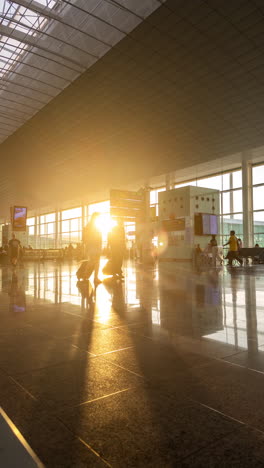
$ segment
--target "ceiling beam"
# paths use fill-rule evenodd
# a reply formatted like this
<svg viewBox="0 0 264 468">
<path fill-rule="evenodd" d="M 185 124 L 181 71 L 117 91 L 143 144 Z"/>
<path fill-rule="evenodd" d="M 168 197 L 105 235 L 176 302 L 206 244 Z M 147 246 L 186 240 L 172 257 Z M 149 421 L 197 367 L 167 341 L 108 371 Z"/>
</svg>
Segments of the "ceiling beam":
<svg viewBox="0 0 264 468">
<path fill-rule="evenodd" d="M 17 117 L 17 118 L 11 114 L 4 112 L 0 111 L 0 118 L 3 117 L 6 119 L 10 120 L 11 121 L 16 122 L 16 124 L 21 125 L 27 121 L 25 120 L 21 120 L 21 118 Z"/>
<path fill-rule="evenodd" d="M 4 55 L 3 57 L 0 53 L 0 57 L 1 61 L 8 65 L 12 65 L 14 63 L 22 64 L 24 65 L 42 72 L 42 73 L 46 73 L 56 77 L 57 78 L 61 79 L 69 83 L 72 81 L 68 79 L 67 79 L 62 76 L 46 70 L 41 67 L 36 67 L 38 66 L 22 61 L 24 60 L 20 60 L 12 58 L 6 58 Z"/>
<path fill-rule="evenodd" d="M 0 118 L 0 124 L 1 128 L 3 126 L 8 127 L 11 128 L 11 131 L 15 129 L 16 128 L 18 127 L 13 124 L 7 123 L 1 120 L 1 115 Z M 10 130 L 7 128 L 8 132 Z"/>
<path fill-rule="evenodd" d="M 20 113 L 18 114 L 23 114 L 27 116 L 26 118 L 28 119 L 32 117 L 32 113 L 24 112 L 14 108 L 15 107 L 12 107 L 1 104 L 1 101 L 0 104 L 0 108 L 4 108 L 10 110 L 15 111 L 15 113 L 15 114 L 12 113 L 12 116 L 16 116 L 16 117 L 20 118 L 20 116 L 16 114 L 18 112 Z"/>
<path fill-rule="evenodd" d="M 0 39 L 0 44 L 3 44 L 3 48 L 8 47 L 8 49 L 11 48 L 15 49 L 15 53 L 17 50 L 26 51 L 28 55 L 29 54 L 34 55 L 38 57 L 44 58 L 44 59 L 49 61 L 55 63 L 60 66 L 76 72 L 79 73 L 80 73 L 80 69 L 69 65 L 67 65 L 53 58 L 48 57 L 47 55 L 43 55 L 39 53 L 34 50 L 34 51 L 31 49 L 25 49 L 25 47 L 11 44 L 2 39 Z"/>
<path fill-rule="evenodd" d="M 74 4 L 67 0 L 62 0 L 65 4 L 70 6 L 78 10 L 103 23 L 119 32 L 125 36 L 127 35 L 127 32 L 112 24 L 100 17 L 89 11 L 88 11 L 81 7 L 75 4 Z"/>
<path fill-rule="evenodd" d="M 86 31 L 84 31 L 71 24 L 66 22 L 56 13 L 55 13 L 50 9 L 48 10 L 42 5 L 37 4 L 35 1 L 30 2 L 29 0 L 16 0 L 14 3 L 21 6 L 25 7 L 47 18 L 58 22 L 64 26 L 69 27 L 78 32 L 103 44 L 108 47 L 112 47 L 112 44 L 109 43 L 93 35 L 92 35 Z"/>
<path fill-rule="evenodd" d="M 35 47 L 48 53 L 52 54 L 65 60 L 76 65 L 82 69 L 80 73 L 86 69 L 86 68 L 82 63 L 71 58 L 63 54 L 54 51 L 46 47 L 42 46 L 39 45 L 37 41 L 14 28 L 1 24 L 0 25 L 0 35 L 3 35 L 9 37 L 18 41 L 19 42 L 26 44 L 30 46 Z"/>
<path fill-rule="evenodd" d="M 1 91 L 19 96 L 23 98 L 25 98 L 39 103 L 42 104 L 46 105 L 47 103 L 47 101 L 43 101 L 25 94 L 19 93 L 15 91 L 9 90 L 7 86 L 3 84 L 4 85 L 2 85 L 2 81 L 1 79 L 0 86 L 0 94 L 1 96 Z M 1 88 L 1 86 L 5 86 L 4 88 Z"/>
<path fill-rule="evenodd" d="M 17 75 L 30 80 L 33 81 L 35 81 L 55 89 L 59 91 L 62 91 L 63 89 L 52 84 L 44 81 L 21 73 L 13 70 L 7 69 L 3 67 L 0 67 L 0 71 L 2 72 L 2 71 L 8 74 L 8 73 Z M 1 80 L 3 78 L 1 77 L 0 77 Z"/>
<path fill-rule="evenodd" d="M 10 3 L 14 3 L 16 5 L 22 6 L 31 10 L 32 11 L 36 12 L 41 15 L 51 19 L 55 20 L 59 19 L 59 15 L 52 10 L 51 9 L 47 10 L 46 9 L 45 5 L 41 5 L 41 4 L 34 1 L 26 0 L 21 0 L 15 1 L 17 0 L 11 1 Z"/>
<path fill-rule="evenodd" d="M 43 30 L 41 30 L 32 26 L 27 26 L 22 23 L 20 21 L 13 18 L 9 18 L 10 23 L 13 23 L 28 29 L 28 31 L 32 31 L 36 33 L 40 36 L 44 36 L 57 41 L 89 56 L 93 58 L 99 59 L 100 57 L 80 47 L 75 45 L 72 43 L 62 39 L 58 37 L 48 33 Z M 28 34 L 27 32 L 24 36 L 25 36 L 29 35 Z M 15 26 L 13 29 L 16 30 Z"/>
<path fill-rule="evenodd" d="M 22 108 L 26 107 L 30 109 L 32 109 L 32 111 L 39 111 L 39 107 L 35 107 L 28 104 L 22 103 L 16 100 L 11 99 L 3 97 L 1 93 L 2 90 L 0 90 L 0 101 L 3 100 L 9 102 L 11 102 L 15 104 L 24 107 Z M 15 110 L 17 110 L 16 108 Z"/>
<path fill-rule="evenodd" d="M 23 84 L 17 82 L 13 80 L 9 80 L 1 77 L 0 84 L 2 83 L 19 87 L 30 90 L 43 95 L 47 96 L 51 98 L 52 98 L 56 97 L 52 94 L 47 93 L 39 89 L 33 87 L 27 86 Z"/>
</svg>

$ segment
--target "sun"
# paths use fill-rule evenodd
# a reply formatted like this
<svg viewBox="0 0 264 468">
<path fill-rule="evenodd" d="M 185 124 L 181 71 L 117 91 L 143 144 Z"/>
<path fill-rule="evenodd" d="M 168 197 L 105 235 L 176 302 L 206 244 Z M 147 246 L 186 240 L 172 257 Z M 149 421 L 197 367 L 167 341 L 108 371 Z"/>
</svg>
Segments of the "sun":
<svg viewBox="0 0 264 468">
<path fill-rule="evenodd" d="M 107 235 L 117 224 L 117 223 L 110 215 L 106 214 L 100 214 L 96 220 L 96 225 L 97 229 L 101 232 L 103 236 L 107 236 Z"/>
</svg>

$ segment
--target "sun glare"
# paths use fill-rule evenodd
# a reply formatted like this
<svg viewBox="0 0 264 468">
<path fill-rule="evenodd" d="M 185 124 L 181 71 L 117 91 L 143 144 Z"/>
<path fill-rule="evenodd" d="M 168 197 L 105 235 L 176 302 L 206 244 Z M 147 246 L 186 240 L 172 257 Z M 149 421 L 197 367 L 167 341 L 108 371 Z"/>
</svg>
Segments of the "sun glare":
<svg viewBox="0 0 264 468">
<path fill-rule="evenodd" d="M 96 221 L 96 226 L 98 230 L 100 230 L 103 235 L 107 235 L 116 225 L 117 224 L 115 220 L 109 215 L 105 214 L 100 214 L 102 215 L 99 215 Z"/>
</svg>

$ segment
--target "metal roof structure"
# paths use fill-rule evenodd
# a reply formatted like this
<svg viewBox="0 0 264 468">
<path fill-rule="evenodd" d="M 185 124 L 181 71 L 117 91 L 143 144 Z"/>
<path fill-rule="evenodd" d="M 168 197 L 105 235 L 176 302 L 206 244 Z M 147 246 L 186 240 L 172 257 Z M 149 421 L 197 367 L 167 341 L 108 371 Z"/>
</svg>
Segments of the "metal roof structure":
<svg viewBox="0 0 264 468">
<path fill-rule="evenodd" d="M 251 162 L 262 162 L 264 152 L 263 113 L 264 105 L 263 54 L 264 32 L 264 0 L 168 0 L 163 2 L 155 0 L 76 0 L 38 3 L 28 0 L 19 0 L 20 8 L 27 4 L 45 11 L 27 35 L 5 17 L 0 28 L 9 28 L 9 37 L 18 41 L 23 34 L 26 49 L 21 56 L 12 56 L 15 60 L 9 74 L 1 77 L 1 87 L 11 85 L 0 93 L 1 136 L 0 216 L 8 216 L 10 206 L 18 204 L 43 213 L 80 204 L 107 199 L 110 188 L 124 188 L 175 171 L 187 180 L 194 177 L 193 168 L 199 165 L 205 174 L 239 167 L 244 154 L 250 152 Z M 2 10 L 15 2 L 0 0 Z M 11 57 L 3 57 L 4 62 L 11 64 Z M 35 32 L 42 20 L 43 30 Z M 111 48 L 102 42 L 116 44 Z M 54 20 L 51 16 L 59 15 L 59 20 Z"/>
<path fill-rule="evenodd" d="M 162 4 L 163 0 L 21 0 L 0 0 L 0 144 L 48 103 L 80 75 L 90 67 Z"/>
</svg>

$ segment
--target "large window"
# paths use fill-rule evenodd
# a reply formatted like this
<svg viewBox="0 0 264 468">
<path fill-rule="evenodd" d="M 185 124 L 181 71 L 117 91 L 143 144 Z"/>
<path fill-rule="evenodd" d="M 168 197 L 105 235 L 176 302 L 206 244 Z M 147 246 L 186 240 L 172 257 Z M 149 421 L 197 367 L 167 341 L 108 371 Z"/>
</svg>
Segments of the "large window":
<svg viewBox="0 0 264 468">
<path fill-rule="evenodd" d="M 156 216 L 158 216 L 158 196 L 159 192 L 162 192 L 166 190 L 166 187 L 159 187 L 161 188 L 155 189 L 150 191 L 150 201 L 151 213 L 151 217 L 154 218 Z"/>
<path fill-rule="evenodd" d="M 253 209 L 254 237 L 254 242 L 259 244 L 260 246 L 264 246 L 264 164 L 260 165 L 254 166 L 252 170 L 253 194 Z"/>
<path fill-rule="evenodd" d="M 82 207 L 77 207 L 72 209 L 64 210 L 61 213 L 61 219 L 59 222 L 60 227 L 59 231 L 60 235 L 59 237 L 60 241 L 60 247 L 65 247 L 72 243 L 74 247 L 75 246 L 82 241 Z"/>
<path fill-rule="evenodd" d="M 36 228 L 36 217 L 29 217 L 31 218 L 27 218 L 27 223 L 28 243 L 27 247 L 30 246 L 33 248 L 36 248 L 36 233 L 37 235 Z"/>
<path fill-rule="evenodd" d="M 94 211 L 100 213 L 105 220 L 106 228 L 110 212 L 110 204 L 109 200 L 70 209 L 67 209 L 57 213 L 49 213 L 36 217 L 31 217 L 27 219 L 28 234 L 28 244 L 35 248 L 46 248 L 63 247 L 68 246 L 71 242 L 74 246 L 82 240 L 82 233 L 83 221 L 86 225 Z M 220 233 L 219 244 L 224 244 L 228 239 L 230 230 L 235 230 L 237 236 L 243 240 L 243 208 L 242 185 L 242 172 L 240 168 L 232 171 L 187 181 L 176 184 L 175 188 L 190 186 L 202 187 L 219 190 L 220 194 Z M 253 203 L 254 241 L 264 247 L 264 164 L 260 164 L 253 167 L 252 171 L 253 185 L 252 189 Z M 166 190 L 165 186 L 154 189 L 150 193 L 150 197 L 151 217 L 154 219 L 158 214 L 158 193 Z M 126 235 L 131 244 L 135 237 L 135 226 L 133 222 L 125 223 Z M 107 228 L 103 230 L 103 240 L 105 245 L 107 241 Z"/>
<path fill-rule="evenodd" d="M 90 204 L 89 204 L 87 208 L 88 213 L 88 217 L 90 220 L 91 215 L 96 212 L 96 213 L 109 215 L 110 213 L 110 201 L 104 201 L 96 203 Z"/>
<path fill-rule="evenodd" d="M 55 248 L 56 246 L 56 213 L 49 213 L 47 214 L 41 215 L 39 218 L 39 248 L 47 249 L 48 248 Z"/>
<path fill-rule="evenodd" d="M 230 229 L 234 229 L 238 237 L 243 238 L 243 223 L 242 190 L 242 170 L 237 170 L 231 172 L 198 179 L 174 185 L 177 188 L 188 186 L 193 186 L 202 187 L 219 190 L 220 192 L 220 243 L 225 243 L 229 236 Z"/>
</svg>

